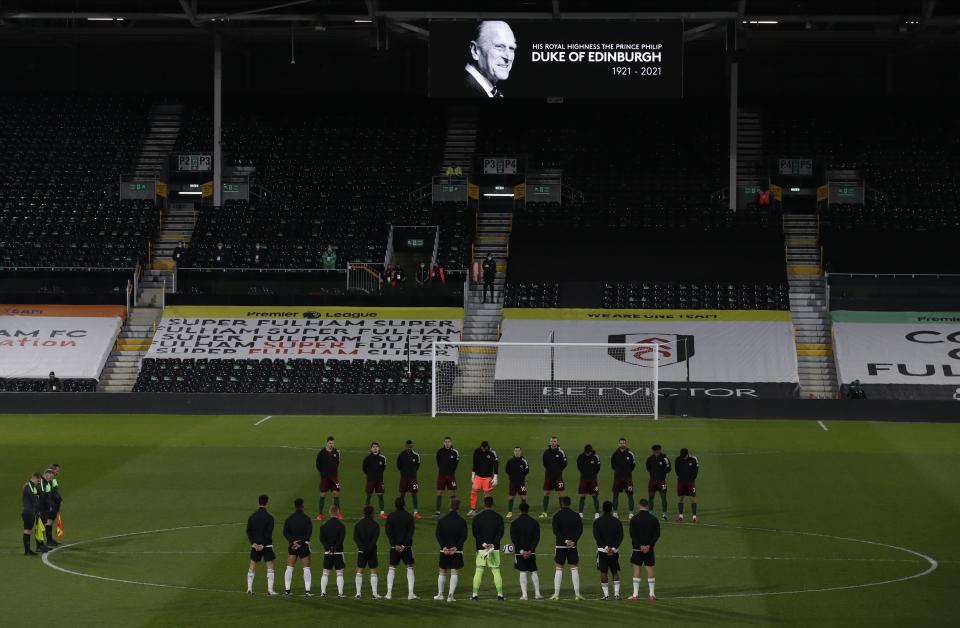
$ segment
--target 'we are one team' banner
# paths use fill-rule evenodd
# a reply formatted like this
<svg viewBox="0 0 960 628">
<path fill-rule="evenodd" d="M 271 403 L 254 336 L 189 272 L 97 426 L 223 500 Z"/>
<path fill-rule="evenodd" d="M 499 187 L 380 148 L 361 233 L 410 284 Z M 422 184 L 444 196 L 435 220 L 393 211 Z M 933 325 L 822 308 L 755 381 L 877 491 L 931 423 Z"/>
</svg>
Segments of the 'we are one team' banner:
<svg viewBox="0 0 960 628">
<path fill-rule="evenodd" d="M 262 308 L 243 306 L 170 306 L 165 311 L 146 357 L 154 358 L 262 359 L 267 358 L 336 359 L 431 360 L 433 343 L 458 341 L 462 331 L 463 308 L 278 307 Z M 438 353 L 439 360 L 456 360 L 456 350 L 447 349 Z"/>
</svg>

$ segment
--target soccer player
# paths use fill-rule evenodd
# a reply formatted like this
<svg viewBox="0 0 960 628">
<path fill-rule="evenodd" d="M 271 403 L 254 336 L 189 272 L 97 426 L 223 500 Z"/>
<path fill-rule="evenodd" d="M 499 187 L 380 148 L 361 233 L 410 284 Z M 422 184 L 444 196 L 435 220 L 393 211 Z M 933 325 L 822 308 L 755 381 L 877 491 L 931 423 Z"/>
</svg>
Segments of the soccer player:
<svg viewBox="0 0 960 628">
<path fill-rule="evenodd" d="M 678 516 L 677 520 L 681 523 L 684 519 L 684 497 L 690 497 L 692 517 L 692 523 L 698 523 L 697 515 L 696 480 L 700 467 L 698 458 L 690 454 L 688 448 L 681 448 L 680 454 L 675 461 L 675 468 L 678 479 Z"/>
<path fill-rule="evenodd" d="M 514 446 L 513 455 L 506 464 L 505 470 L 509 480 L 508 493 L 509 499 L 508 506 L 507 519 L 511 519 L 513 515 L 514 498 L 519 495 L 521 503 L 526 503 L 527 489 L 525 483 L 525 479 L 529 472 L 529 464 L 522 455 L 522 449 L 518 446 Z"/>
<path fill-rule="evenodd" d="M 592 496 L 595 512 L 595 519 L 599 518 L 600 514 L 598 475 L 601 464 L 600 458 L 590 444 L 587 444 L 577 459 L 577 467 L 580 473 L 580 478 L 578 490 L 579 496 L 579 517 L 583 517 L 584 508 L 587 495 Z"/>
<path fill-rule="evenodd" d="M 417 475 L 421 462 L 421 457 L 413 448 L 413 444 L 412 440 L 406 440 L 404 450 L 398 455 L 396 464 L 400 474 L 399 493 L 401 498 L 405 498 L 408 492 L 411 493 L 414 511 L 413 514 L 414 518 L 419 520 L 421 517 L 418 506 L 418 487 Z"/>
<path fill-rule="evenodd" d="M 619 519 L 613 515 L 613 503 L 606 500 L 603 504 L 603 516 L 596 519 L 593 524 L 593 533 L 597 546 L 597 567 L 600 573 L 601 578 L 602 600 L 609 600 L 609 584 L 608 571 L 613 580 L 615 601 L 620 599 L 620 580 L 619 547 L 624 537 L 623 525 Z"/>
<path fill-rule="evenodd" d="M 626 492 L 628 503 L 628 517 L 632 518 L 634 509 L 634 488 L 632 474 L 636 466 L 636 457 L 629 449 L 625 438 L 620 438 L 616 449 L 611 458 L 611 463 L 614 473 L 614 479 L 612 491 L 613 517 L 619 517 L 618 510 L 619 497 L 621 492 Z"/>
<path fill-rule="evenodd" d="M 323 570 L 321 580 L 321 597 L 325 597 L 330 571 L 336 570 L 336 582 L 339 598 L 344 598 L 344 544 L 346 533 L 345 525 L 341 521 L 342 517 L 339 507 L 335 505 L 330 508 L 330 515 L 331 519 L 321 526 L 319 532 L 319 539 L 324 547 Z"/>
<path fill-rule="evenodd" d="M 363 572 L 365 568 L 369 569 L 369 578 L 373 599 L 380 599 L 378 592 L 378 577 L 377 570 L 378 566 L 377 543 L 380 533 L 380 527 L 373 518 L 373 507 L 368 505 L 364 508 L 363 517 L 354 527 L 354 539 L 358 552 L 357 568 L 355 580 L 357 600 L 361 597 Z"/>
<path fill-rule="evenodd" d="M 459 451 L 454 448 L 451 436 L 445 436 L 442 443 L 442 447 L 437 451 L 436 456 L 438 471 L 436 486 L 436 501 L 435 516 L 439 518 L 444 490 L 448 491 L 451 501 L 456 498 L 456 491 L 457 487 L 455 474 L 460 458 Z"/>
<path fill-rule="evenodd" d="M 247 575 L 247 594 L 253 594 L 253 587 L 256 565 L 261 561 L 266 562 L 268 595 L 276 595 L 274 588 L 275 573 L 274 568 L 275 555 L 272 542 L 272 536 L 274 528 L 274 519 L 267 510 L 269 498 L 266 494 L 261 494 L 258 499 L 259 508 L 247 519 L 246 534 L 251 546 L 250 559 Z"/>
<path fill-rule="evenodd" d="M 22 488 L 22 511 L 24 556 L 34 556 L 49 550 L 38 539 L 36 543 L 36 553 L 30 549 L 30 540 L 40 513 L 40 491 L 39 486 L 41 478 L 40 472 L 34 472 Z"/>
<path fill-rule="evenodd" d="M 332 492 L 335 506 L 340 507 L 340 485 L 338 479 L 338 470 L 340 462 L 340 453 L 335 446 L 335 440 L 333 436 L 328 436 L 325 447 L 318 452 L 315 466 L 320 474 L 320 485 L 319 510 L 315 520 L 321 521 L 324 519 L 323 515 L 327 493 Z M 342 513 L 338 517 L 342 519 Z"/>
<path fill-rule="evenodd" d="M 39 508 L 40 518 L 45 529 L 46 541 L 46 546 L 56 546 L 60 544 L 53 538 L 53 513 L 56 507 L 53 483 L 54 474 L 52 470 L 48 468 L 43 472 L 39 486 L 40 492 L 40 504 Z"/>
<path fill-rule="evenodd" d="M 662 451 L 660 444 L 654 444 L 651 449 L 653 453 L 646 459 L 646 468 L 649 474 L 648 489 L 648 503 L 651 514 L 654 512 L 654 500 L 656 493 L 660 492 L 662 509 L 662 517 L 665 521 L 668 517 L 667 508 L 667 484 L 666 479 L 671 469 L 671 464 L 669 459 Z"/>
<path fill-rule="evenodd" d="M 454 595 L 458 582 L 458 573 L 464 567 L 463 550 L 468 534 L 467 524 L 464 518 L 459 515 L 460 501 L 454 498 L 450 504 L 450 511 L 437 522 L 436 533 L 436 538 L 440 547 L 438 585 L 438 594 L 433 598 L 439 601 L 456 602 Z M 449 573 L 449 589 L 445 597 L 445 582 Z"/>
<path fill-rule="evenodd" d="M 310 518 L 304 511 L 304 501 L 301 497 L 294 500 L 295 511 L 284 521 L 283 535 L 289 543 L 288 550 L 287 565 L 284 577 L 284 591 L 286 596 L 292 596 L 292 583 L 296 559 L 301 559 L 306 598 L 312 596 L 311 552 L 312 522 Z"/>
<path fill-rule="evenodd" d="M 583 525 L 581 517 L 571 509 L 571 499 L 564 495 L 560 499 L 561 509 L 553 516 L 552 527 L 556 539 L 555 552 L 555 561 L 556 569 L 554 579 L 554 592 L 550 599 L 555 600 L 559 599 L 559 592 L 562 580 L 563 566 L 567 562 L 570 566 L 571 576 L 576 600 L 584 599 L 580 594 L 580 582 L 578 568 L 579 558 L 577 543 L 583 532 Z"/>
<path fill-rule="evenodd" d="M 504 520 L 502 516 L 493 510 L 494 502 L 492 496 L 486 496 L 483 501 L 484 510 L 475 516 L 472 522 L 472 530 L 476 543 L 476 571 L 474 576 L 471 600 L 479 600 L 479 590 L 482 579 L 484 568 L 491 568 L 499 602 L 504 601 L 502 576 L 500 570 L 500 545 L 504 532 Z"/>
<path fill-rule="evenodd" d="M 649 502 L 642 498 L 639 502 L 639 512 L 630 520 L 630 532 L 633 549 L 631 560 L 633 567 L 633 595 L 628 599 L 633 602 L 638 600 L 641 581 L 641 566 L 645 567 L 647 573 L 649 597 L 650 601 L 656 601 L 654 572 L 655 560 L 654 547 L 660 536 L 660 523 L 652 513 L 648 511 Z"/>
<path fill-rule="evenodd" d="M 476 515 L 477 494 L 481 489 L 484 493 L 484 497 L 489 497 L 498 480 L 499 461 L 496 451 L 491 448 L 488 441 L 484 440 L 474 452 L 471 482 L 470 510 L 468 516 Z"/>
<path fill-rule="evenodd" d="M 415 529 L 415 518 L 405 510 L 405 503 L 402 497 L 397 497 L 395 501 L 395 511 L 389 515 L 386 524 L 386 532 L 390 545 L 386 600 L 392 599 L 392 592 L 395 578 L 396 568 L 402 560 L 406 566 L 408 593 L 408 600 L 418 599 L 414 592 L 415 575 L 414 570 L 413 542 Z"/>
<path fill-rule="evenodd" d="M 386 457 L 380 452 L 380 446 L 378 442 L 371 443 L 370 452 L 364 459 L 362 465 L 362 470 L 366 478 L 366 485 L 365 490 L 366 496 L 365 506 L 369 506 L 371 501 L 372 495 L 376 492 L 380 511 L 380 518 L 384 520 L 387 518 L 384 507 L 384 485 L 383 478 L 385 469 L 387 465 Z"/>
<path fill-rule="evenodd" d="M 521 514 L 512 522 L 510 530 L 511 541 L 514 546 L 514 566 L 519 572 L 521 595 L 520 600 L 527 600 L 527 574 L 529 573 L 532 579 L 534 587 L 535 599 L 542 599 L 536 560 L 536 550 L 540 540 L 540 524 L 529 515 L 529 504 L 524 501 L 519 506 Z"/>
<path fill-rule="evenodd" d="M 565 453 L 559 446 L 557 436 L 551 436 L 547 447 L 543 454 L 543 464 L 545 471 L 545 476 L 543 486 L 543 507 L 540 518 L 548 518 L 549 499 L 551 491 L 556 491 L 559 498 L 564 496 L 564 485 L 562 474 L 567 465 L 567 459 Z"/>
</svg>

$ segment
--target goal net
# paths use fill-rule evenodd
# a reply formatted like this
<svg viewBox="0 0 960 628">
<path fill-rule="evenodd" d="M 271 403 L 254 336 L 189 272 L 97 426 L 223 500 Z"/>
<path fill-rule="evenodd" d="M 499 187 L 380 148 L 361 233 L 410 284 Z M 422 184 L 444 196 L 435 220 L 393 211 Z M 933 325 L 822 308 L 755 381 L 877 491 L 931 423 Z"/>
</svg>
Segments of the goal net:
<svg viewBox="0 0 960 628">
<path fill-rule="evenodd" d="M 658 374 L 662 345 L 646 343 L 544 343 L 463 341 L 434 343 L 432 362 L 432 415 L 449 413 L 543 414 L 646 416 L 658 417 Z"/>
</svg>

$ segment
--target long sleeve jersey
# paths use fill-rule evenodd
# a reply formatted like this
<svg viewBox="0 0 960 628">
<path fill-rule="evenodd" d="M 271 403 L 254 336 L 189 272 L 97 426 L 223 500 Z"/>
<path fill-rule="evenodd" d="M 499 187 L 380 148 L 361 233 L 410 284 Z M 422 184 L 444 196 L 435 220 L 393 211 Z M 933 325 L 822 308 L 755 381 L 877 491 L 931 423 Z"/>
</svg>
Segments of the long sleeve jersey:
<svg viewBox="0 0 960 628">
<path fill-rule="evenodd" d="M 398 510 L 389 515 L 386 522 L 386 533 L 391 546 L 396 546 L 401 545 L 405 547 L 412 546 L 413 542 L 415 526 L 415 520 L 412 514 L 404 510 Z"/>
<path fill-rule="evenodd" d="M 404 450 L 398 455 L 396 465 L 400 473 L 401 478 L 410 479 L 415 479 L 421 463 L 421 459 L 420 454 L 413 450 Z"/>
<path fill-rule="evenodd" d="M 587 454 L 582 452 L 577 459 L 577 467 L 580 473 L 581 480 L 596 480 L 601 466 L 601 462 L 599 456 L 595 453 Z"/>
<path fill-rule="evenodd" d="M 543 454 L 543 465 L 547 476 L 560 476 L 567 465 L 567 458 L 564 451 L 559 447 L 554 448 L 548 447 Z"/>
<path fill-rule="evenodd" d="M 491 477 L 498 475 L 499 463 L 498 457 L 496 451 L 491 448 L 485 451 L 478 447 L 474 452 L 473 459 L 473 473 L 480 477 Z"/>
<path fill-rule="evenodd" d="M 473 518 L 472 525 L 472 530 L 476 543 L 476 548 L 479 550 L 483 549 L 485 544 L 489 544 L 498 549 L 500 548 L 500 543 L 504 534 L 504 518 L 494 510 L 486 509 L 479 513 Z"/>
<path fill-rule="evenodd" d="M 611 466 L 614 472 L 614 480 L 627 480 L 632 479 L 632 473 L 636 466 L 636 459 L 634 453 L 628 449 L 622 450 L 618 449 L 611 455 Z"/>
<path fill-rule="evenodd" d="M 325 447 L 317 453 L 316 466 L 317 470 L 322 477 L 337 477 L 340 460 L 340 452 L 335 448 L 331 451 L 327 451 Z"/>
<path fill-rule="evenodd" d="M 265 507 L 261 507 L 248 518 L 246 530 L 247 537 L 250 543 L 267 546 L 272 545 L 272 536 L 274 528 L 274 518 L 267 511 Z"/>
<path fill-rule="evenodd" d="M 291 545 L 294 541 L 309 542 L 312 536 L 312 519 L 300 509 L 293 513 L 285 520 L 283 528 L 283 535 Z"/>
<path fill-rule="evenodd" d="M 572 540 L 577 543 L 583 532 L 583 521 L 578 513 L 569 508 L 561 508 L 553 517 L 552 524 L 552 528 L 556 538 L 556 546 L 564 546 L 567 540 Z"/>
<path fill-rule="evenodd" d="M 456 512 L 451 511 L 438 520 L 436 530 L 436 538 L 440 549 L 447 548 L 455 548 L 459 551 L 462 551 L 468 536 L 468 527 L 465 519 Z"/>
<path fill-rule="evenodd" d="M 442 446 L 436 453 L 437 466 L 439 475 L 454 475 L 458 466 L 460 455 L 458 450 L 452 447 L 448 448 Z"/>
<path fill-rule="evenodd" d="M 387 458 L 382 454 L 369 453 L 364 459 L 362 463 L 362 470 L 367 480 L 374 482 L 382 482 L 387 464 Z"/>
<path fill-rule="evenodd" d="M 331 518 L 320 527 L 319 538 L 326 552 L 344 552 L 344 543 L 346 535 L 346 527 L 338 518 Z"/>
</svg>

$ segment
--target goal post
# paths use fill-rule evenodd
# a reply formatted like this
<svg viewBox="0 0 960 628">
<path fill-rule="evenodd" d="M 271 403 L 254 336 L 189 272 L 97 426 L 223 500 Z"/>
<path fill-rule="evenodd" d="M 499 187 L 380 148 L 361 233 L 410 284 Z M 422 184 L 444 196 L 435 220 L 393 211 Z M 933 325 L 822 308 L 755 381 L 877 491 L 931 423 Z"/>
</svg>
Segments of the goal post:
<svg viewBox="0 0 960 628">
<path fill-rule="evenodd" d="M 664 346 L 657 343 L 602 343 L 446 341 L 434 343 L 431 352 L 431 414 L 536 414 L 616 416 L 659 416 L 659 370 Z"/>
</svg>

